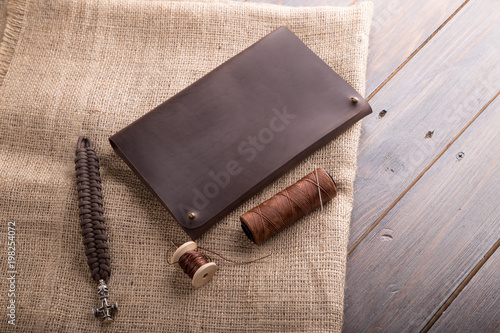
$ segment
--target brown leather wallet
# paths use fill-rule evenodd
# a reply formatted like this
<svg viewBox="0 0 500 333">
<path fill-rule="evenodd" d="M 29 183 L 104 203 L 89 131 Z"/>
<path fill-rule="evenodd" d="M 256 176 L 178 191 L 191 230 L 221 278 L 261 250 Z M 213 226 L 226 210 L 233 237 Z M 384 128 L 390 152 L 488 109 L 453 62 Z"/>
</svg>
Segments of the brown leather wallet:
<svg viewBox="0 0 500 333">
<path fill-rule="evenodd" d="M 287 28 L 281 27 L 227 61 L 148 113 L 110 137 L 110 143 L 118 154 L 145 183 L 185 230 L 193 240 L 197 238 L 219 219 L 353 124 L 371 112 L 369 104 L 348 84 Z"/>
</svg>

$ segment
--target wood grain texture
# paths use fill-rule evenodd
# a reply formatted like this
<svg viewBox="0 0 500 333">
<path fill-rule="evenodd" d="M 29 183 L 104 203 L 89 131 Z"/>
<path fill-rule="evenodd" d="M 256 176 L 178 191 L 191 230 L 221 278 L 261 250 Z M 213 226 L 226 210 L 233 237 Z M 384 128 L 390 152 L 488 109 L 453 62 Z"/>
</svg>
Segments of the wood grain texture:
<svg viewBox="0 0 500 333">
<path fill-rule="evenodd" d="M 416 1 L 394 0 L 371 0 L 375 5 L 370 37 L 370 50 L 368 58 L 367 81 L 367 95 L 373 92 L 387 78 L 423 43 L 467 0 L 452 0 L 438 1 L 430 0 Z"/>
<path fill-rule="evenodd" d="M 497 249 L 493 255 L 479 271 L 438 320 L 431 329 L 430 332 L 434 333 L 445 332 L 500 332 L 500 249 Z"/>
<path fill-rule="evenodd" d="M 500 88 L 500 65 L 498 56 L 499 46 L 491 41 L 500 40 L 500 2 L 492 0 L 471 3 L 463 8 L 425 47 L 370 100 L 374 113 L 363 120 L 363 127 L 358 156 L 358 171 L 355 183 L 354 208 L 352 215 L 349 249 L 353 247 L 373 225 L 377 223 L 442 151 L 466 124 L 470 122 L 481 108 Z M 388 112 L 382 117 L 377 114 L 383 110 Z"/>
<path fill-rule="evenodd" d="M 374 3 L 375 9 L 370 36 L 370 52 L 368 58 L 367 81 L 367 96 L 371 93 L 382 83 L 434 32 L 439 28 L 441 24 L 455 12 L 467 0 L 447 0 L 439 1 L 427 0 L 412 2 L 401 0 L 369 0 Z M 359 1 L 329 0 L 252 0 L 249 2 L 262 3 L 269 3 L 290 6 L 346 6 Z"/>
<path fill-rule="evenodd" d="M 451 294 L 500 237 L 500 202 L 497 197 L 500 192 L 500 131 L 500 98 L 496 98 L 421 179 L 352 253 L 347 266 L 347 280 L 345 304 L 345 332 L 367 332 L 380 330 L 386 332 L 419 332 Z"/>
</svg>

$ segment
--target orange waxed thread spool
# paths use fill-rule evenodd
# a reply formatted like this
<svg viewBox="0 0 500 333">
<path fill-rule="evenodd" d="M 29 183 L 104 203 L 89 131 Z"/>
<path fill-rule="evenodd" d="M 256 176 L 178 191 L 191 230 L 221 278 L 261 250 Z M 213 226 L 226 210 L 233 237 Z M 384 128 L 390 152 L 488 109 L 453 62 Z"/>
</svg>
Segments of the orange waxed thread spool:
<svg viewBox="0 0 500 333">
<path fill-rule="evenodd" d="M 249 239 L 258 245 L 271 237 L 328 201 L 334 198 L 337 194 L 337 189 L 332 177 L 323 168 L 318 168 L 294 184 L 288 187 L 271 198 L 257 206 L 240 216 L 241 225 L 243 230 Z"/>
</svg>

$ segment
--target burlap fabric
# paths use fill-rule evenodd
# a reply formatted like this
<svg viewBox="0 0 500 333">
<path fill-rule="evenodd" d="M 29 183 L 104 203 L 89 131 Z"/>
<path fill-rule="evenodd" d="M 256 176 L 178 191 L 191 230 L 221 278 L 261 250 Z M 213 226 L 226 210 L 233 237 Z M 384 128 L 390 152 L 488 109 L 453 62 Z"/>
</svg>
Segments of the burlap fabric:
<svg viewBox="0 0 500 333">
<path fill-rule="evenodd" d="M 198 290 L 193 288 L 186 274 L 165 262 L 165 255 L 172 242 L 184 242 L 189 238 L 155 198 L 110 147 L 108 137 L 223 62 L 281 25 L 289 27 L 315 52 L 360 92 L 364 93 L 365 71 L 372 5 L 365 3 L 345 8 L 324 7 L 300 8 L 234 3 L 164 1 L 160 2 L 85 0 L 12 0 L 8 3 L 7 22 L 0 48 L 0 134 L 1 274 L 7 275 L 7 221 L 15 221 L 15 318 L 16 326 L 8 325 L 7 311 L 9 282 L 2 281 L 0 331 L 39 332 L 45 331 L 90 332 L 98 331 L 129 332 L 169 331 L 174 332 L 312 332 L 341 331 L 346 254 L 360 124 L 356 125 L 226 217 L 199 240 L 200 245 L 237 260 L 247 260 L 273 253 L 267 260 L 249 265 L 236 265 L 214 258 L 220 269 L 211 282 Z M 98 303 L 95 282 L 91 279 L 80 234 L 74 164 L 75 146 L 79 135 L 87 135 L 93 140 L 100 160 L 111 260 L 111 300 L 119 302 L 120 310 L 115 322 L 107 329 L 90 312 Z M 241 230 L 238 216 L 311 172 L 316 165 L 331 172 L 338 186 L 338 198 L 260 246 L 252 244 Z"/>
</svg>

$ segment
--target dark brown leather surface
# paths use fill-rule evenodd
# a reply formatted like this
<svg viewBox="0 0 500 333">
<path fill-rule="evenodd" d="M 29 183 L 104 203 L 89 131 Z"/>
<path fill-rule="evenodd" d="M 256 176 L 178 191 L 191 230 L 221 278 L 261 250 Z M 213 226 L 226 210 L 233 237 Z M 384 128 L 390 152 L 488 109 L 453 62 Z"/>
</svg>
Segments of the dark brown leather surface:
<svg viewBox="0 0 500 333">
<path fill-rule="evenodd" d="M 282 27 L 262 39 L 111 137 L 110 142 L 115 150 L 147 185 L 194 240 L 219 219 L 350 126 L 371 112 L 371 108 L 361 96 L 306 46 L 288 28 Z M 352 103 L 351 97 L 358 97 L 359 103 Z M 188 212 L 194 212 L 195 218 L 189 218 Z"/>
</svg>

